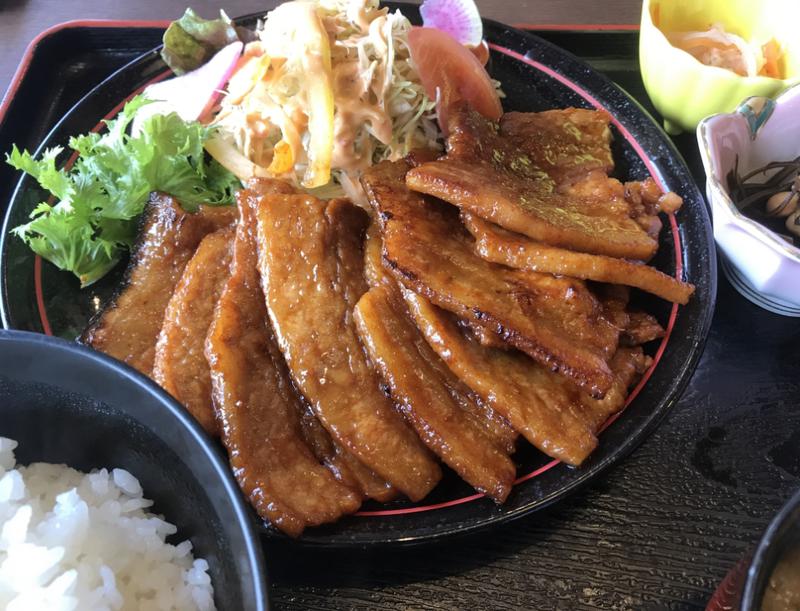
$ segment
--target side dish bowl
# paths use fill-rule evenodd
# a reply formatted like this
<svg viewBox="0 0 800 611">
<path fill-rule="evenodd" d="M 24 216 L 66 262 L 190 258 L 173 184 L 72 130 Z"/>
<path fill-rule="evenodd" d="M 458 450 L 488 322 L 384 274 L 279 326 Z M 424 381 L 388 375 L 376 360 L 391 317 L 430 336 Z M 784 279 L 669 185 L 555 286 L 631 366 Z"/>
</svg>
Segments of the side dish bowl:
<svg viewBox="0 0 800 611">
<path fill-rule="evenodd" d="M 770 583 L 770 579 L 777 566 L 787 551 L 800 544 L 800 492 L 798 490 L 773 519 L 762 536 L 749 567 L 745 584 L 741 607 L 741 611 L 757 611 L 763 608 L 765 595 Z"/>
<path fill-rule="evenodd" d="M 738 161 L 739 173 L 747 173 L 772 161 L 793 159 L 800 154 L 800 85 L 795 85 L 774 100 L 758 97 L 748 98 L 732 113 L 715 115 L 704 119 L 696 129 L 700 152 L 707 178 L 706 193 L 711 206 L 715 239 L 722 256 L 722 267 L 732 283 L 746 298 L 767 310 L 789 316 L 800 316 L 800 249 L 790 244 L 774 232 L 744 215 L 733 202 L 728 189 L 726 177 Z"/>
<path fill-rule="evenodd" d="M 800 571 L 800 567 L 792 564 L 791 555 L 787 557 L 787 553 L 796 554 L 800 546 L 800 491 L 797 491 L 773 518 L 763 534 L 756 548 L 741 559 L 728 573 L 720 584 L 706 607 L 706 611 L 728 611 L 735 609 L 742 611 L 758 611 L 764 609 L 775 609 L 774 605 L 766 605 L 766 598 L 776 568 L 781 564 L 783 569 L 792 567 L 796 576 Z M 789 595 L 788 591 L 777 589 L 773 585 L 771 595 L 778 594 Z M 783 582 L 788 573 L 784 573 L 774 582 L 775 586 Z M 793 595 L 797 597 L 796 586 Z"/>
<path fill-rule="evenodd" d="M 664 118 L 664 127 L 670 133 L 694 130 L 700 120 L 711 114 L 733 111 L 738 103 L 748 96 L 772 96 L 800 80 L 800 41 L 793 29 L 800 19 L 800 4 L 793 0 L 687 0 L 643 0 L 640 36 L 640 66 L 645 86 L 654 106 Z M 706 66 L 689 54 L 671 44 L 664 32 L 704 31 L 713 24 L 722 24 L 726 31 L 740 35 L 745 39 L 766 40 L 773 37 L 783 47 L 785 54 L 783 61 L 784 79 L 778 79 L 761 76 L 745 77 L 723 68 Z"/>
<path fill-rule="evenodd" d="M 34 462 L 64 463 L 82 471 L 105 467 L 126 469 L 141 481 L 145 496 L 156 501 L 152 510 L 177 526 L 180 540 L 191 540 L 194 554 L 208 560 L 217 609 L 249 609 L 260 611 L 267 609 L 265 574 L 252 514 L 247 510 L 229 468 L 221 453 L 187 412 L 149 380 L 116 360 L 70 342 L 33 333 L 0 330 L 0 436 L 17 440 L 16 461 L 24 465 Z"/>
</svg>

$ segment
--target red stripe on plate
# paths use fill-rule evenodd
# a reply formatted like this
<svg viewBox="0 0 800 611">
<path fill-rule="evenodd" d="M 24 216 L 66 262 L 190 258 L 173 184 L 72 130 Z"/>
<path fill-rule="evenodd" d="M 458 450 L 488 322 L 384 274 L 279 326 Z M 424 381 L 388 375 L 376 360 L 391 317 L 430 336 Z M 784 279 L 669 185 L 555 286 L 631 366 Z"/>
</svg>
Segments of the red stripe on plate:
<svg viewBox="0 0 800 611">
<path fill-rule="evenodd" d="M 52 331 L 46 312 L 45 305 L 43 299 L 43 293 L 41 283 L 41 272 L 42 260 L 40 256 L 36 255 L 34 259 L 34 274 L 35 292 L 37 307 L 39 311 L 40 319 L 42 325 L 43 331 L 46 335 L 52 335 Z"/>
<path fill-rule="evenodd" d="M 560 31 L 564 30 L 579 31 L 638 31 L 640 28 L 639 24 L 543 24 L 521 23 L 516 23 L 512 25 L 518 29 L 527 30 L 549 30 Z"/>
</svg>

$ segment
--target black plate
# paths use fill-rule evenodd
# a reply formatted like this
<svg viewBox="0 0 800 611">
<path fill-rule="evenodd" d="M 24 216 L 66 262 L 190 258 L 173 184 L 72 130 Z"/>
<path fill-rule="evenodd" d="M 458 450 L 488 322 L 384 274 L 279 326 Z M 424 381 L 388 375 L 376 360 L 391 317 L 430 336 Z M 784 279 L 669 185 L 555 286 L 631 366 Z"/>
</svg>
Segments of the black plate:
<svg viewBox="0 0 800 611">
<path fill-rule="evenodd" d="M 641 179 L 650 174 L 686 200 L 675 225 L 665 224 L 655 266 L 673 275 L 681 262 L 683 277 L 698 287 L 689 305 L 679 308 L 643 297 L 646 307 L 672 328 L 667 341 L 652 347 L 652 353 L 660 357 L 651 374 L 621 417 L 603 433 L 598 450 L 578 469 L 552 463 L 531 448 L 516 455 L 524 481 L 516 486 L 504 507 L 475 496 L 469 487 L 450 473 L 425 502 L 417 505 L 399 502 L 388 506 L 366 505 L 361 513 L 333 525 L 308 531 L 301 540 L 312 545 L 366 545 L 380 543 L 417 542 L 475 529 L 525 515 L 561 499 L 631 451 L 660 422 L 685 388 L 700 356 L 709 327 L 716 293 L 716 265 L 710 223 L 705 203 L 685 165 L 669 139 L 630 96 L 577 58 L 537 37 L 491 21 L 485 21 L 485 36 L 492 45 L 491 74 L 503 83 L 506 110 L 532 111 L 571 106 L 604 106 L 614 118 L 616 173 L 620 179 Z M 36 259 L 15 237 L 9 237 L 8 229 L 23 222 L 43 194 L 34 181 L 23 177 L 11 199 L 0 241 L 0 272 L 2 276 L 0 311 L 5 326 L 39 331 L 74 338 L 117 283 L 121 270 L 82 292 L 73 278 Z M 128 65 L 90 92 L 52 131 L 41 147 L 65 143 L 69 136 L 92 129 L 100 119 L 115 111 L 119 103 L 166 70 L 155 50 Z M 419 18 L 416 6 L 390 2 L 414 20 Z M 256 15 L 239 19 L 242 25 L 253 25 Z M 280 537 L 267 527 L 264 533 Z"/>
</svg>

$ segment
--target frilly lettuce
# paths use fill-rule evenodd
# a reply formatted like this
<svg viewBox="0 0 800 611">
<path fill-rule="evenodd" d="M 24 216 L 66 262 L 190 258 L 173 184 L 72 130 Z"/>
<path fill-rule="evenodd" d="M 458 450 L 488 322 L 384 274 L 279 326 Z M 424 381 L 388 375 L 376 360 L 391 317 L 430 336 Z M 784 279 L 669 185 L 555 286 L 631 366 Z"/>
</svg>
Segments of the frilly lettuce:
<svg viewBox="0 0 800 611">
<path fill-rule="evenodd" d="M 58 168 L 57 161 L 63 151 L 61 146 L 46 150 L 39 160 L 14 146 L 6 160 L 10 165 L 31 175 L 57 202 L 41 202 L 33 211 L 29 222 L 12 230 L 35 252 L 61 269 L 74 273 L 85 287 L 107 273 L 130 247 L 136 237 L 136 219 L 142 212 L 151 191 L 161 191 L 176 197 L 187 211 L 196 210 L 199 204 L 221 205 L 233 203 L 238 180 L 214 161 L 207 163 L 203 146 L 213 130 L 194 122 L 185 122 L 175 114 L 151 116 L 145 120 L 135 134 L 127 133 L 135 114 L 148 101 L 137 96 L 127 103 L 116 119 L 107 122 L 107 129 L 102 133 L 91 133 L 69 139 L 69 146 L 79 154 L 70 170 Z"/>
<path fill-rule="evenodd" d="M 170 24 L 163 37 L 164 44 L 161 55 L 166 64 L 178 75 L 196 69 L 212 57 L 215 53 L 229 44 L 240 40 L 246 42 L 252 38 L 252 33 L 242 28 L 237 28 L 222 9 L 219 18 L 212 20 L 203 19 L 188 7 L 183 16 Z"/>
</svg>

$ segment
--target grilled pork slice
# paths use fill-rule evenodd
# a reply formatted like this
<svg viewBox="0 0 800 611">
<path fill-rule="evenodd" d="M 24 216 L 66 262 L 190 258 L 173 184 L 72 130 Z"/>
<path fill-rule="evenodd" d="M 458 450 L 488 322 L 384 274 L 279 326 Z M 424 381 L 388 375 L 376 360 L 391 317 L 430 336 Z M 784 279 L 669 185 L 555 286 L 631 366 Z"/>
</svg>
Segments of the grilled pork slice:
<svg viewBox="0 0 800 611">
<path fill-rule="evenodd" d="M 403 294 L 418 326 L 431 346 L 461 380 L 476 392 L 537 448 L 548 455 L 573 465 L 579 465 L 597 445 L 596 430 L 609 416 L 623 407 L 628 388 L 649 363 L 639 348 L 618 350 L 612 361 L 613 381 L 604 400 L 596 400 L 577 390 L 563 378 L 548 371 L 521 353 L 487 348 L 466 338 L 449 315 L 412 291 L 404 290 Z"/>
<path fill-rule="evenodd" d="M 635 346 L 644 344 L 664 336 L 665 330 L 653 316 L 644 312 L 634 311 L 629 313 L 629 321 L 621 337 L 621 343 L 630 346 Z"/>
<path fill-rule="evenodd" d="M 555 182 L 560 192 L 573 196 L 603 197 L 615 202 L 627 201 L 629 215 L 655 240 L 662 226 L 658 212 L 675 213 L 683 202 L 675 193 L 663 193 L 651 176 L 643 181 L 633 181 L 623 184 L 607 176 L 614 166 L 611 148 L 610 116 L 604 111 L 569 108 L 535 113 L 506 113 L 500 120 L 500 135 L 530 158 L 533 165 L 541 169 Z"/>
<path fill-rule="evenodd" d="M 383 502 L 387 502 L 397 497 L 398 491 L 387 482 L 379 477 L 350 452 L 346 450 L 338 443 L 331 439 L 329 447 L 334 451 L 333 468 L 356 480 L 367 497 Z M 345 301 L 349 309 L 353 308 L 367 288 L 366 280 L 360 272 L 361 262 L 359 255 L 360 245 L 350 242 L 348 247 L 344 245 L 348 242 L 344 241 L 337 247 L 337 255 L 340 273 L 346 274 L 352 279 L 352 283 L 347 286 L 342 287 Z M 369 240 L 364 243 L 364 258 L 370 258 L 367 249 Z M 351 237 L 357 241 L 361 239 L 361 232 L 357 232 Z M 327 436 L 327 432 L 320 424 L 319 429 Z M 367 233 L 374 230 L 371 225 Z M 380 248 L 380 237 L 376 245 Z"/>
<path fill-rule="evenodd" d="M 230 254 L 234 231 L 234 227 L 227 227 L 206 236 L 187 265 L 169 302 L 156 346 L 155 361 L 152 376 L 155 381 L 183 404 L 208 433 L 218 435 L 218 428 L 211 395 L 211 380 L 209 367 L 204 355 L 205 340 L 214 314 L 214 309 L 222 290 L 230 275 Z"/>
<path fill-rule="evenodd" d="M 384 162 L 365 171 L 362 180 L 365 190 L 383 225 L 383 255 L 391 267 L 396 278 L 407 287 L 421 293 L 438 305 L 469 321 L 490 329 L 512 345 L 528 354 L 548 368 L 558 370 L 597 397 L 602 397 L 613 380 L 607 361 L 617 348 L 619 331 L 604 318 L 602 306 L 588 290 L 582 281 L 514 270 L 487 262 L 474 253 L 471 238 L 446 207 L 430 201 L 406 187 L 403 180 L 407 167 L 404 162 Z"/>
<path fill-rule="evenodd" d="M 364 290 L 362 242 L 367 219 L 363 210 L 341 200 L 326 203 L 309 196 L 266 196 L 260 199 L 257 208 L 260 270 L 269 313 L 282 350 L 297 385 L 313 407 L 315 413 L 334 439 L 377 474 L 413 500 L 422 499 L 442 477 L 439 466 L 380 389 L 378 377 L 369 366 L 357 336 L 350 305 Z"/>
<path fill-rule="evenodd" d="M 505 419 L 493 410 L 458 379 L 438 357 L 428 361 L 431 368 L 435 369 L 440 379 L 445 383 L 452 398 L 462 409 L 467 417 L 472 418 L 501 449 L 508 454 L 513 454 L 518 434 Z M 369 285 L 374 288 L 383 288 L 397 300 L 401 300 L 398 283 L 388 272 L 383 264 L 381 239 L 378 225 L 373 220 L 367 231 L 364 247 L 364 266 Z"/>
<path fill-rule="evenodd" d="M 490 329 L 484 327 L 477 323 L 467 320 L 459 320 L 459 324 L 477 341 L 483 345 L 489 347 L 503 349 L 511 349 L 512 346 L 505 342 L 502 337 Z"/>
<path fill-rule="evenodd" d="M 465 413 L 452 397 L 435 364 L 439 359 L 407 316 L 404 305 L 385 287 L 374 287 L 362 296 L 355 309 L 355 319 L 359 334 L 371 360 L 390 389 L 392 397 L 425 444 L 468 483 L 497 502 L 502 503 L 510 492 L 515 476 L 515 465 L 475 421 Z"/>
<path fill-rule="evenodd" d="M 230 276 L 218 302 L 206 346 L 206 355 L 210 367 L 214 401 L 221 427 L 222 440 L 228 451 L 231 464 L 241 487 L 261 516 L 291 536 L 298 536 L 305 527 L 334 521 L 357 510 L 361 502 L 360 495 L 338 482 L 330 471 L 318 461 L 304 440 L 299 419 L 305 405 L 295 391 L 271 329 L 259 280 L 254 226 L 246 200 L 250 194 L 240 191 L 239 202 L 241 217 L 237 228 Z"/>
<path fill-rule="evenodd" d="M 569 398 L 580 394 L 576 390 L 523 355 L 485 347 L 464 337 L 451 317 L 422 296 L 406 289 L 403 293 L 417 325 L 431 346 L 459 378 L 477 393 L 496 411 L 504 416 L 512 426 L 542 452 L 570 464 L 579 465 L 597 445 L 597 439 L 582 412 Z"/>
<path fill-rule="evenodd" d="M 657 250 L 657 241 L 630 216 L 631 209 L 624 197 L 609 199 L 604 192 L 596 195 L 587 190 L 564 193 L 558 191 L 560 172 L 554 177 L 533 161 L 538 158 L 558 158 L 561 153 L 552 151 L 554 145 L 547 141 L 533 141 L 528 146 L 543 147 L 539 155 L 524 152 L 505 134 L 500 134 L 497 126 L 467 107 L 461 106 L 451 114 L 447 154 L 443 159 L 427 163 L 409 171 L 406 180 L 410 188 L 439 198 L 512 231 L 524 234 L 540 242 L 582 252 L 648 261 Z M 600 172 L 606 181 L 613 181 Z"/>
<path fill-rule="evenodd" d="M 479 255 L 489 261 L 524 270 L 560 275 L 606 283 L 621 284 L 638 288 L 672 302 L 686 304 L 694 291 L 692 284 L 682 282 L 647 265 L 618 258 L 580 253 L 536 242 L 523 235 L 507 231 L 470 213 L 463 213 L 462 221 L 476 240 L 475 249 Z"/>
<path fill-rule="evenodd" d="M 510 424 L 507 419 L 502 416 L 492 408 L 458 378 L 439 358 L 436 364 L 440 364 L 439 373 L 450 390 L 453 397 L 466 413 L 470 414 L 485 431 L 498 447 L 511 456 L 516 450 L 516 446 L 519 434 Z"/>
<path fill-rule="evenodd" d="M 593 289 L 603 304 L 606 318 L 621 330 L 620 345 L 629 346 L 638 346 L 665 336 L 665 331 L 656 318 L 649 314 L 635 310 L 629 310 L 630 290 L 627 286 L 616 284 L 596 284 Z"/>
<path fill-rule="evenodd" d="M 633 347 L 620 347 L 612 359 L 611 366 L 614 376 L 614 382 L 610 390 L 602 400 L 596 400 L 583 394 L 579 399 L 580 404 L 592 428 L 595 432 L 599 431 L 612 416 L 616 414 L 625 406 L 629 391 L 640 380 L 642 376 L 652 365 L 652 358 L 644 354 L 640 346 Z"/>
<path fill-rule="evenodd" d="M 333 440 L 328 432 L 321 424 L 309 405 L 301 417 L 305 438 L 319 460 L 328 466 L 340 482 L 362 491 L 365 497 L 374 499 L 380 502 L 388 502 L 398 497 L 398 491 L 387 482 L 379 477 L 350 452 L 344 449 L 342 445 Z M 355 285 L 356 290 L 346 291 L 345 295 L 348 305 L 354 306 L 364 289 L 363 285 L 356 280 Z M 344 264 L 353 272 L 352 268 L 360 263 L 358 260 L 350 260 L 346 252 L 342 252 L 345 256 Z M 263 182 L 252 185 L 256 194 L 263 194 L 264 185 Z"/>
<path fill-rule="evenodd" d="M 185 212 L 174 198 L 161 194 L 153 194 L 143 214 L 139 240 L 133 249 L 125 280 L 119 292 L 90 323 L 78 341 L 125 362 L 148 376 L 152 373 L 156 342 L 163 321 L 166 308 L 180 277 L 200 242 L 205 236 L 234 222 L 236 214 L 235 207 L 201 207 L 199 212 L 192 214 Z"/>
<path fill-rule="evenodd" d="M 310 406 L 306 406 L 306 410 L 301 415 L 301 422 L 304 438 L 319 461 L 326 465 L 340 482 L 349 487 L 362 492 L 365 498 L 371 498 L 381 502 L 387 502 L 395 499 L 398 495 L 397 490 L 373 473 L 351 453 L 343 449 L 339 444 L 335 443 L 328 432 L 320 423 Z"/>
<path fill-rule="evenodd" d="M 612 135 L 609 127 L 610 115 L 605 111 L 571 108 L 532 113 L 510 112 L 503 115 L 500 121 L 499 133 L 513 147 L 525 153 L 533 166 L 546 173 L 558 185 L 572 182 L 593 171 L 599 171 L 607 174 L 613 170 L 614 164 L 611 148 Z"/>
<path fill-rule="evenodd" d="M 364 244 L 364 273 L 369 286 L 374 287 L 385 286 L 391 288 L 397 287 L 397 282 L 391 274 L 385 267 L 383 257 L 381 231 L 379 224 L 373 219 L 370 223 L 366 232 Z"/>
</svg>

